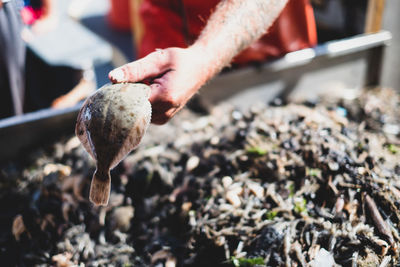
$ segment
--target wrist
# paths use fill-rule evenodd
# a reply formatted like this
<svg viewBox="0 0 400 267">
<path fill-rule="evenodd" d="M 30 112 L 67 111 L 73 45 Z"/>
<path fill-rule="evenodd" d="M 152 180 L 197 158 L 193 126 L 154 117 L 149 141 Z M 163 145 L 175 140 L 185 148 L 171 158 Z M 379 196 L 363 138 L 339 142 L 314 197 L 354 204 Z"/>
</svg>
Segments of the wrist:
<svg viewBox="0 0 400 267">
<path fill-rule="evenodd" d="M 206 82 L 219 73 L 223 66 L 221 66 L 219 59 L 219 57 L 215 54 L 215 50 L 211 49 L 206 45 L 203 44 L 199 42 L 196 42 L 196 43 L 189 47 L 188 49 L 189 53 L 193 54 L 197 58 L 199 62 L 199 66 L 198 67 L 200 72 L 204 78 L 204 82 Z"/>
</svg>

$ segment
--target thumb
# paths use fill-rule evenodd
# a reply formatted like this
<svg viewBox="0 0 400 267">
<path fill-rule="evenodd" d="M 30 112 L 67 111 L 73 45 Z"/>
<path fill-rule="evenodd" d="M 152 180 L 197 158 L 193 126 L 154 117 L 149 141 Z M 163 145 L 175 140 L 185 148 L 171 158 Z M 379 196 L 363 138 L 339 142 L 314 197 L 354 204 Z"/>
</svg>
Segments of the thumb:
<svg viewBox="0 0 400 267">
<path fill-rule="evenodd" d="M 111 71 L 109 74 L 109 78 L 113 83 L 134 82 L 142 81 L 142 80 L 158 76 L 168 70 L 169 62 L 169 57 L 168 53 L 164 50 L 159 50 L 149 54 L 143 58 L 133 62 L 124 65 Z"/>
</svg>

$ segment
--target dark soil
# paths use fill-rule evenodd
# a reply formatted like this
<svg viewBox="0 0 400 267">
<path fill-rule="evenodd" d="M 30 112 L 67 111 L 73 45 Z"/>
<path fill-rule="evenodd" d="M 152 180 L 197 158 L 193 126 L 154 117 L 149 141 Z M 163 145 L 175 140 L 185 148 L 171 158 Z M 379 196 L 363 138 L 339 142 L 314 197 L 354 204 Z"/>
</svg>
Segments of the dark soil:
<svg viewBox="0 0 400 267">
<path fill-rule="evenodd" d="M 223 106 L 217 107 L 208 116 L 196 116 L 184 110 L 167 126 L 150 128 L 142 144 L 112 171 L 112 191 L 109 206 L 95 208 L 88 200 L 88 192 L 94 165 L 75 137 L 66 138 L 55 144 L 28 154 L 17 161 L 2 163 L 0 175 L 0 259 L 3 266 L 201 266 L 332 266 L 390 266 L 398 264 L 400 235 L 400 97 L 392 90 L 381 89 L 365 92 L 353 100 L 338 99 L 330 101 L 273 107 L 253 106 L 251 110 L 242 111 Z"/>
</svg>

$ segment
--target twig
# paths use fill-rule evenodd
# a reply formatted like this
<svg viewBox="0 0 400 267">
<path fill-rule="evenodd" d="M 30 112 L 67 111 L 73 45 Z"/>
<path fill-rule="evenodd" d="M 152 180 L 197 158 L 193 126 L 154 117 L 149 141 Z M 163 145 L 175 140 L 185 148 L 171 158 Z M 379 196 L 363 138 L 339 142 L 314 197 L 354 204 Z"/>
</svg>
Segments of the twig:
<svg viewBox="0 0 400 267">
<path fill-rule="evenodd" d="M 391 245 L 395 242 L 390 229 L 380 214 L 375 202 L 367 193 L 365 196 L 365 202 L 368 209 L 375 225 L 380 233 L 386 237 Z"/>
</svg>

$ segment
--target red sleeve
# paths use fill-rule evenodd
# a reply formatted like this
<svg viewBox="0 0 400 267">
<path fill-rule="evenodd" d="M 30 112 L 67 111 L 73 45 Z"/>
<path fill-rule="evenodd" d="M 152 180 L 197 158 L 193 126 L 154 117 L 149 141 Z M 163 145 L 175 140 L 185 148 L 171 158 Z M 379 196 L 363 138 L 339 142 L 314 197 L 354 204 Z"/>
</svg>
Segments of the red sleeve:
<svg viewBox="0 0 400 267">
<path fill-rule="evenodd" d="M 179 1 L 144 0 L 140 10 L 140 17 L 142 21 L 143 29 L 143 34 L 138 43 L 138 56 L 142 57 L 152 52 L 157 48 L 178 47 L 185 47 L 188 45 L 187 41 L 194 42 L 205 25 L 208 18 L 219 1 L 217 0 L 183 0 L 186 20 L 183 19 L 182 13 L 176 3 Z M 234 60 L 235 63 L 242 64 L 254 61 L 263 61 L 269 58 L 278 57 L 290 52 L 316 45 L 317 41 L 317 37 L 313 10 L 308 0 L 289 0 L 288 4 L 266 34 L 237 56 Z M 184 22 L 188 23 L 185 37 Z"/>
</svg>

